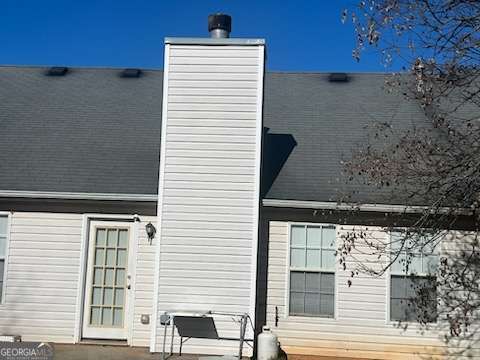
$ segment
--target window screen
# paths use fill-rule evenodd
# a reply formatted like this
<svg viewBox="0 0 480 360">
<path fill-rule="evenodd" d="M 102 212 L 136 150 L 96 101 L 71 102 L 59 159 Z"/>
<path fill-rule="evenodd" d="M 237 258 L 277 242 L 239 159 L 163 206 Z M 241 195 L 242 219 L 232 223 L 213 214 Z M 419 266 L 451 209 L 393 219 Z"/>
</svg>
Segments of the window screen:
<svg viewBox="0 0 480 360">
<path fill-rule="evenodd" d="M 291 315 L 304 315 L 334 317 L 335 270 L 335 245 L 336 231 L 334 226 L 328 226 L 294 225 L 291 227 L 290 248 L 290 280 L 289 311 Z"/>
</svg>

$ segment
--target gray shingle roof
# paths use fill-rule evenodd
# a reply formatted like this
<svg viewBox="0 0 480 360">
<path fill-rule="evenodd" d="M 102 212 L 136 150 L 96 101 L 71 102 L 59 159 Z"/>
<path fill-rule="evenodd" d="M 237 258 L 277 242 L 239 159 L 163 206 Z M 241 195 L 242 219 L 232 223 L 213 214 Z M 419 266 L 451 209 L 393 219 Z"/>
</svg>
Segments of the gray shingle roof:
<svg viewBox="0 0 480 360">
<path fill-rule="evenodd" d="M 123 78 L 119 76 L 121 70 L 111 69 L 73 69 L 65 76 L 44 76 L 45 68 L 0 67 L 0 190 L 151 194 L 157 192 L 163 73 L 159 71 L 144 71 L 141 78 Z"/>
<path fill-rule="evenodd" d="M 270 132 L 291 134 L 297 143 L 265 197 L 273 199 L 329 201 L 336 201 L 341 194 L 352 194 L 353 190 L 360 192 L 351 199 L 367 202 L 382 202 L 395 203 L 392 198 L 384 199 L 391 194 L 378 192 L 355 183 L 346 184 L 342 175 L 341 159 L 349 159 L 354 149 L 364 143 L 373 122 L 391 122 L 396 129 L 404 129 L 425 121 L 425 115 L 418 104 L 405 100 L 398 92 L 390 93 L 385 88 L 386 75 L 367 73 L 349 74 L 350 82 L 328 82 L 329 74 L 315 73 L 269 73 L 265 82 L 264 125 L 271 128 Z"/>
<path fill-rule="evenodd" d="M 163 73 L 157 70 L 145 70 L 141 78 L 123 78 L 119 76 L 121 69 L 71 69 L 65 77 L 45 76 L 45 68 L 33 67 L 0 67 L 0 190 L 140 194 L 153 194 L 157 193 Z M 335 199 L 339 190 L 349 191 L 349 187 L 342 185 L 340 160 L 365 138 L 365 126 L 374 120 L 387 121 L 393 120 L 402 126 L 410 124 L 423 116 L 419 107 L 385 91 L 383 74 L 351 74 L 349 83 L 332 83 L 327 81 L 329 74 L 309 73 L 267 73 L 265 81 L 264 126 L 268 128 L 266 140 L 266 159 L 264 163 L 264 198 L 327 201 Z M 376 194 L 370 193 L 367 200 L 376 201 Z"/>
</svg>

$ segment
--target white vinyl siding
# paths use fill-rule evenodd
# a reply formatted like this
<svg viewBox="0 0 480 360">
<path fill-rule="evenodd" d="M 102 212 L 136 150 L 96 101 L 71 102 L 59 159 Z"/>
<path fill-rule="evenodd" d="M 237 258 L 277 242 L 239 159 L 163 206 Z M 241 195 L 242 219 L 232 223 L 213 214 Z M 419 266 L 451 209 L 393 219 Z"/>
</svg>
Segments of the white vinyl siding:
<svg viewBox="0 0 480 360">
<path fill-rule="evenodd" d="M 157 298 L 156 332 L 152 340 L 151 351 L 161 351 L 163 331 L 158 318 L 165 311 L 210 311 L 247 313 L 254 318 L 257 234 L 258 226 L 260 145 L 262 127 L 261 115 L 264 46 L 214 45 L 182 45 L 166 44 L 165 80 L 159 198 L 159 259 Z M 185 343 L 184 351 L 188 353 L 217 354 L 233 354 L 238 346 L 237 342 L 200 339 L 192 339 Z M 224 317 L 215 319 L 219 336 L 238 337 L 239 325 Z"/>
<path fill-rule="evenodd" d="M 8 215 L 0 214 L 0 305 L 3 301 L 5 290 L 5 283 L 7 263 L 7 254 L 9 237 L 8 230 Z"/>
<path fill-rule="evenodd" d="M 80 269 L 83 215 L 66 213 L 26 212 L 15 212 L 9 215 L 8 250 L 8 269 L 5 273 L 4 294 L 3 303 L 0 307 L 0 334 L 21 335 L 23 341 L 47 341 L 73 344 L 77 325 L 75 318 L 77 303 L 79 273 Z M 140 230 L 138 236 L 138 247 L 136 259 L 136 267 L 132 345 L 137 346 L 148 346 L 152 324 L 142 325 L 140 321 L 141 314 L 153 315 L 154 244 L 150 245 L 145 233 L 145 224 L 149 221 L 155 222 L 156 217 L 141 217 L 142 222 L 138 224 Z"/>
<path fill-rule="evenodd" d="M 297 315 L 334 317 L 335 287 L 335 240 L 336 236 L 335 231 L 335 226 L 327 225 L 302 225 L 296 224 L 290 226 L 290 268 L 289 311 L 290 315 Z"/>
<path fill-rule="evenodd" d="M 421 331 L 417 324 L 409 324 L 408 328 L 398 327 L 398 323 L 390 323 L 388 313 L 389 275 L 375 276 L 360 274 L 352 278 L 351 271 L 360 262 L 367 263 L 377 269 L 386 262 L 388 255 L 379 258 L 371 252 L 366 244 L 359 239 L 356 244 L 351 257 L 347 258 L 346 271 L 337 263 L 335 277 L 335 318 L 290 315 L 288 307 L 289 255 L 289 223 L 284 221 L 271 221 L 269 227 L 267 305 L 267 324 L 278 337 L 280 342 L 287 353 L 308 355 L 337 356 L 349 358 L 367 358 L 403 360 L 420 359 L 430 354 L 438 354 L 443 352 L 445 348 L 440 335 L 436 329 Z M 348 232 L 364 230 L 370 240 L 386 242 L 388 234 L 379 227 L 370 226 L 366 228 L 361 226 L 337 225 L 336 234 L 337 244 Z M 348 280 L 352 280 L 352 286 L 348 285 Z M 277 313 L 278 321 L 275 327 Z"/>
<path fill-rule="evenodd" d="M 133 305 L 134 312 L 133 319 L 133 327 L 132 346 L 149 346 L 151 332 L 155 317 L 153 313 L 154 283 L 155 256 L 156 244 L 158 240 L 158 236 L 153 239 L 152 244 L 146 235 L 145 225 L 150 222 L 158 229 L 156 222 L 156 217 L 145 216 L 141 216 L 141 221 L 138 225 L 138 244 L 137 249 L 134 287 L 135 291 Z M 145 314 L 150 316 L 150 324 L 141 324 L 141 316 Z"/>
<path fill-rule="evenodd" d="M 0 308 L 0 334 L 21 335 L 24 341 L 49 341 L 70 343 L 74 341 L 75 318 L 78 280 L 79 276 L 82 222 L 82 214 L 14 212 L 10 216 L 10 235 L 8 261 L 8 271 L 6 275 L 6 289 L 4 303 Z"/>
</svg>

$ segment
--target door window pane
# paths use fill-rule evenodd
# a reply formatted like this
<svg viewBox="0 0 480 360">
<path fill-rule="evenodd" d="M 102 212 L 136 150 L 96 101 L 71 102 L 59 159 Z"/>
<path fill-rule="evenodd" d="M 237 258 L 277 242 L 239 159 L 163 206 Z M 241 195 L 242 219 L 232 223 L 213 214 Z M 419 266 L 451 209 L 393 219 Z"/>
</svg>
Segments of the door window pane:
<svg viewBox="0 0 480 360">
<path fill-rule="evenodd" d="M 101 286 L 103 282 L 103 269 L 101 268 L 95 268 L 94 271 L 94 285 L 99 285 Z"/>
<path fill-rule="evenodd" d="M 113 325 L 116 326 L 121 327 L 123 324 L 123 309 L 119 309 L 115 308 L 113 311 Z"/>
<path fill-rule="evenodd" d="M 106 252 L 106 265 L 109 266 L 114 266 L 115 264 L 115 260 L 116 250 L 114 249 L 107 249 Z"/>
<path fill-rule="evenodd" d="M 99 247 L 104 247 L 105 245 L 106 234 L 106 230 L 104 229 L 97 229 L 96 242 L 96 246 Z"/>
<path fill-rule="evenodd" d="M 117 245 L 117 239 L 118 233 L 117 229 L 108 229 L 107 240 L 107 246 L 110 247 L 116 247 Z"/>
<path fill-rule="evenodd" d="M 127 263 L 127 251 L 125 250 L 119 249 L 118 252 L 117 262 L 117 266 L 124 267 L 126 267 Z"/>
<path fill-rule="evenodd" d="M 114 269 L 107 268 L 105 271 L 105 285 L 108 286 L 113 286 L 114 284 Z"/>
<path fill-rule="evenodd" d="M 105 288 L 104 291 L 104 299 L 103 304 L 106 305 L 112 305 L 113 303 L 113 289 L 111 288 Z"/>
<path fill-rule="evenodd" d="M 95 265 L 103 266 L 104 264 L 104 258 L 105 250 L 103 249 L 96 249 L 95 252 Z"/>
<path fill-rule="evenodd" d="M 102 303 L 102 289 L 99 287 L 94 287 L 92 293 L 92 304 L 95 305 L 101 305 Z"/>
<path fill-rule="evenodd" d="M 92 307 L 91 310 L 91 314 L 90 323 L 93 325 L 100 325 L 101 323 L 101 308 L 97 307 Z"/>
<path fill-rule="evenodd" d="M 109 326 L 107 325 L 112 325 L 112 308 L 103 308 L 102 315 L 102 325 Z"/>
<path fill-rule="evenodd" d="M 117 269 L 116 272 L 116 278 L 115 285 L 118 286 L 123 286 L 125 283 L 125 270 L 121 269 Z"/>
<path fill-rule="evenodd" d="M 118 233 L 116 229 L 110 229 L 108 230 L 107 241 L 107 246 L 110 247 L 116 247 L 117 245 L 117 235 Z"/>
<path fill-rule="evenodd" d="M 119 306 L 123 306 L 124 302 L 124 290 L 123 288 L 117 289 L 119 288 L 115 289 L 115 301 L 114 305 Z"/>
<path fill-rule="evenodd" d="M 118 247 L 125 248 L 127 248 L 128 244 L 128 230 L 126 229 L 120 229 L 119 232 L 119 236 Z"/>
</svg>

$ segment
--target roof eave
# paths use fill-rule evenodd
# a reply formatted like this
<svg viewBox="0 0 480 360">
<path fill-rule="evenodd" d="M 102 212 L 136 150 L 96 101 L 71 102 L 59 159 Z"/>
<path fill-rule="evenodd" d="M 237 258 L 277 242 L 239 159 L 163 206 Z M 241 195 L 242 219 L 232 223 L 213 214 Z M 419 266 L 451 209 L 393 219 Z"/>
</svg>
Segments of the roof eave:
<svg viewBox="0 0 480 360">
<path fill-rule="evenodd" d="M 395 213 L 422 213 L 432 208 L 428 206 L 414 206 L 396 205 L 368 203 L 362 204 L 341 203 L 335 202 L 310 201 L 296 200 L 268 199 L 263 199 L 262 204 L 266 207 L 291 208 L 303 209 L 324 210 L 350 211 L 355 210 L 370 212 Z M 439 211 L 443 213 L 450 213 L 453 209 L 445 208 L 439 209 Z M 469 212 L 465 209 L 460 212 Z"/>
<path fill-rule="evenodd" d="M 58 192 L 36 191 L 0 190 L 0 198 L 19 198 L 42 199 L 52 199 L 75 200 L 91 200 L 114 201 L 123 201 L 146 202 L 156 202 L 158 196 L 154 194 L 130 194 L 108 193 L 94 193 L 72 192 Z"/>
</svg>

